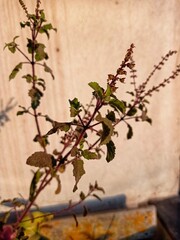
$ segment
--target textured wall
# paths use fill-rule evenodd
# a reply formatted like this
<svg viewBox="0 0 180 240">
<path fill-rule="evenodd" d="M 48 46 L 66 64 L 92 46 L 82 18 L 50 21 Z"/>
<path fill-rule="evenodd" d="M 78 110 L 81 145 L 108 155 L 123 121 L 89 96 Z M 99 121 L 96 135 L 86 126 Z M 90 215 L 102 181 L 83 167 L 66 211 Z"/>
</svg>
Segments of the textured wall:
<svg viewBox="0 0 180 240">
<path fill-rule="evenodd" d="M 97 81 L 103 85 L 109 73 L 114 73 L 121 62 L 126 50 L 132 42 L 136 45 L 135 56 L 139 84 L 143 81 L 151 71 L 154 64 L 161 60 L 161 56 L 165 54 L 171 49 L 180 50 L 180 27 L 179 23 L 180 5 L 179 0 L 135 0 L 52 0 L 42 2 L 47 14 L 47 19 L 53 23 L 58 29 L 57 34 L 53 33 L 48 45 L 50 60 L 49 65 L 53 68 L 56 79 L 55 81 L 48 80 L 47 92 L 42 104 L 42 112 L 60 121 L 69 119 L 68 106 L 68 100 L 76 96 L 82 102 L 88 101 L 92 95 L 87 84 L 91 81 Z M 161 197 L 177 194 L 178 188 L 180 145 L 180 116 L 179 101 L 180 79 L 172 83 L 159 94 L 155 94 L 149 107 L 150 115 L 153 119 L 153 127 L 145 123 L 137 123 L 134 128 L 134 139 L 126 141 L 126 129 L 124 125 L 119 127 L 120 137 L 117 141 L 117 150 L 116 159 L 108 164 L 102 159 L 96 163 L 92 161 L 85 164 L 86 174 L 80 182 L 80 189 L 87 189 L 88 183 L 98 179 L 99 184 L 105 188 L 107 195 L 125 194 L 129 204 L 143 201 L 150 198 Z M 5 198 L 18 196 L 19 192 L 25 199 L 29 191 L 27 187 L 31 178 L 31 168 L 25 165 L 26 158 L 39 148 L 32 140 L 35 134 L 34 123 L 29 116 L 16 117 L 18 106 L 8 113 L 11 120 L 0 130 L 0 197 Z M 0 18 L 1 28 L 0 51 L 0 97 L 5 105 L 12 96 L 18 104 L 29 106 L 26 83 L 20 77 L 11 82 L 7 82 L 9 73 L 17 62 L 18 55 L 14 56 L 7 51 L 3 51 L 4 43 L 10 41 L 16 34 L 23 37 L 17 41 L 22 46 L 22 40 L 26 38 L 21 31 L 18 22 L 24 20 L 24 13 L 21 9 L 17 0 L 0 0 L 1 13 Z M 74 183 L 70 168 L 66 173 L 62 175 L 63 187 L 61 195 L 54 196 L 55 185 L 51 185 L 40 197 L 39 203 L 44 205 L 60 203 L 66 201 L 70 198 L 76 199 L 71 190 Z M 164 72 L 158 72 L 153 80 L 155 84 L 169 74 L 176 64 L 180 62 L 180 52 L 164 67 Z M 42 123 L 42 127 L 45 131 L 49 129 L 49 125 Z M 52 148 L 59 147 L 54 142 Z M 126 95 L 120 92 L 123 98 Z"/>
</svg>

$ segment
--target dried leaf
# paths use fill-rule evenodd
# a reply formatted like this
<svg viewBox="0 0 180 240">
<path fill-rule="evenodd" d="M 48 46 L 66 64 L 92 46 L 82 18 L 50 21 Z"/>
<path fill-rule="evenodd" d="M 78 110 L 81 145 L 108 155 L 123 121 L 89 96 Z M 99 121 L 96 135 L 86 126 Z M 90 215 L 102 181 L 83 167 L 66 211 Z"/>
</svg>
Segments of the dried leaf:
<svg viewBox="0 0 180 240">
<path fill-rule="evenodd" d="M 61 191 L 61 181 L 59 175 L 56 174 L 55 179 L 56 177 L 57 183 L 58 185 L 56 190 L 55 193 L 55 194 L 59 194 Z"/>
<path fill-rule="evenodd" d="M 72 162 L 73 168 L 73 175 L 75 178 L 75 184 L 73 189 L 73 193 L 74 192 L 78 189 L 77 186 L 78 183 L 81 178 L 85 173 L 84 167 L 84 163 L 81 159 L 77 159 Z"/>
<path fill-rule="evenodd" d="M 26 164 L 32 166 L 36 167 L 41 168 L 47 167 L 52 168 L 54 164 L 54 159 L 52 155 L 50 154 L 48 154 L 44 152 L 39 151 L 41 152 L 36 152 L 34 153 L 27 159 Z"/>
</svg>

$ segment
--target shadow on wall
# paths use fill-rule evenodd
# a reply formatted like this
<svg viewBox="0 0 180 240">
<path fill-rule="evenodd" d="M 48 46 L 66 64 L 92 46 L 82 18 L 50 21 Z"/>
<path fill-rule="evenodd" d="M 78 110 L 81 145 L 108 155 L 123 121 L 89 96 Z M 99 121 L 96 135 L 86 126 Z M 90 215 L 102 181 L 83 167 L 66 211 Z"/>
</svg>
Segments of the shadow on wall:
<svg viewBox="0 0 180 240">
<path fill-rule="evenodd" d="M 0 128 L 4 126 L 6 122 L 8 122 L 10 120 L 8 115 L 9 111 L 11 111 L 17 104 L 18 103 L 14 103 L 14 98 L 10 98 L 10 99 L 7 103 L 5 107 L 4 108 L 3 101 L 1 98 L 0 107 Z"/>
</svg>

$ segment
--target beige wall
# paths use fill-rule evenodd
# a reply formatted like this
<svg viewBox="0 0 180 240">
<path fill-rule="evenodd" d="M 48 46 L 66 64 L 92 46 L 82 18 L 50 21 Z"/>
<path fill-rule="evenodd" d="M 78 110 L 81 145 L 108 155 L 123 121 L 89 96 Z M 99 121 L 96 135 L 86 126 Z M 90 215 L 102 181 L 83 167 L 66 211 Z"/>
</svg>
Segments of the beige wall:
<svg viewBox="0 0 180 240">
<path fill-rule="evenodd" d="M 169 74 L 176 64 L 180 62 L 180 27 L 179 23 L 180 5 L 179 0 L 125 0 L 53 0 L 49 1 L 42 1 L 47 14 L 47 19 L 53 23 L 58 29 L 57 34 L 53 33 L 48 45 L 51 60 L 49 64 L 52 68 L 56 77 L 55 81 L 48 80 L 47 93 L 42 104 L 42 112 L 60 121 L 69 119 L 68 110 L 68 100 L 76 96 L 82 102 L 88 101 L 92 95 L 87 84 L 91 81 L 98 81 L 101 85 L 105 84 L 107 74 L 114 73 L 131 43 L 136 44 L 135 55 L 139 84 L 143 81 L 151 71 L 154 64 L 161 60 L 161 56 L 167 53 L 170 49 L 179 51 L 165 67 L 163 72 L 159 72 L 153 80 L 155 84 Z M 170 84 L 152 99 L 149 108 L 150 115 L 153 119 L 153 126 L 143 123 L 137 123 L 134 127 L 134 139 L 126 141 L 126 130 L 123 125 L 119 127 L 120 138 L 116 140 L 117 152 L 115 160 L 108 164 L 102 159 L 97 163 L 93 161 L 85 164 L 86 173 L 79 185 L 81 189 L 87 189 L 89 182 L 96 180 L 106 191 L 106 195 L 126 194 L 128 204 L 143 202 L 149 198 L 164 197 L 177 194 L 179 182 L 180 130 L 180 111 L 179 107 L 180 97 L 179 93 L 180 87 L 180 79 Z M 11 120 L 0 130 L 0 197 L 5 198 L 18 196 L 19 193 L 26 198 L 31 177 L 31 168 L 25 165 L 26 158 L 39 148 L 31 141 L 35 134 L 34 123 L 29 116 L 16 117 L 17 106 L 9 114 Z M 5 42 L 9 42 L 16 35 L 23 37 L 17 41 L 21 44 L 25 37 L 17 23 L 23 20 L 24 13 L 19 6 L 17 0 L 0 0 L 1 13 L 0 18 L 1 28 L 0 51 L 0 69 L 1 73 L 0 84 L 0 97 L 5 104 L 12 96 L 19 105 L 29 105 L 29 99 L 25 100 L 27 93 L 27 86 L 20 77 L 11 82 L 7 82 L 9 73 L 20 58 L 2 50 Z M 71 191 L 74 181 L 70 168 L 62 177 L 63 187 L 61 195 L 54 196 L 55 185 L 48 188 L 39 199 L 39 203 L 43 205 L 55 204 L 77 198 Z M 50 126 L 42 123 L 42 128 L 46 131 Z M 52 148 L 58 147 L 58 143 L 52 142 Z M 131 86 L 127 85 L 128 91 Z M 123 97 L 127 96 L 120 92 Z"/>
</svg>

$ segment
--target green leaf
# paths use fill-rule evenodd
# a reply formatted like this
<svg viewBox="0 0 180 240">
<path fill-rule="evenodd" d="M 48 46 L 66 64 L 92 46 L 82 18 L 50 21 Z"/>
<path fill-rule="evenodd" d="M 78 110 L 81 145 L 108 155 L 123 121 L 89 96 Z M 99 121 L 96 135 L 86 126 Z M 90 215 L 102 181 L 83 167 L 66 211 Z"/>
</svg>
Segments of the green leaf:
<svg viewBox="0 0 180 240">
<path fill-rule="evenodd" d="M 98 157 L 97 153 L 91 151 L 87 149 L 83 151 L 82 152 L 82 156 L 86 159 L 90 160 L 91 159 L 98 159 Z"/>
<path fill-rule="evenodd" d="M 51 130 L 50 129 L 46 135 L 50 135 L 55 133 L 59 131 L 60 130 L 66 132 L 68 132 L 71 126 L 71 122 L 63 123 L 58 122 L 54 121 L 52 122 L 53 128 Z"/>
<path fill-rule="evenodd" d="M 49 40 L 49 38 L 50 36 L 48 31 L 51 30 L 57 31 L 57 30 L 55 27 L 54 29 L 51 23 L 48 24 L 46 24 L 42 26 L 41 27 L 39 31 L 39 33 L 45 33 L 47 36 Z"/>
<path fill-rule="evenodd" d="M 91 82 L 88 84 L 95 92 L 94 96 L 95 94 L 95 96 L 100 98 L 101 100 L 103 96 L 103 94 L 104 92 L 102 87 L 100 87 L 100 85 L 96 82 Z"/>
<path fill-rule="evenodd" d="M 26 26 L 29 27 L 30 27 L 30 22 L 28 21 L 24 22 L 20 22 L 20 24 L 21 28 L 25 28 Z"/>
<path fill-rule="evenodd" d="M 13 41 L 9 43 L 5 44 L 4 49 L 7 47 L 11 53 L 15 53 L 16 51 L 16 47 L 18 46 L 15 42 L 15 40 L 20 36 L 15 36 L 13 39 Z"/>
<path fill-rule="evenodd" d="M 46 65 L 45 61 L 43 65 L 44 65 L 44 71 L 50 73 L 52 78 L 53 78 L 53 81 L 55 77 L 54 77 L 52 69 Z"/>
<path fill-rule="evenodd" d="M 35 57 L 36 61 L 42 61 L 40 60 L 46 59 L 47 60 L 48 59 L 48 55 L 47 54 L 44 50 L 45 49 L 45 45 L 41 43 L 39 43 L 35 45 L 35 54 L 36 52 Z"/>
<path fill-rule="evenodd" d="M 43 172 L 38 169 L 34 174 L 33 178 L 30 185 L 29 200 L 32 201 L 34 197 L 37 187 L 37 185 L 43 175 Z"/>
<path fill-rule="evenodd" d="M 134 107 L 130 108 L 131 109 L 127 112 L 127 116 L 134 116 L 136 114 L 137 110 L 135 107 Z"/>
<path fill-rule="evenodd" d="M 105 96 L 104 100 L 107 102 L 109 102 L 111 94 L 112 94 L 112 90 L 110 85 L 108 84 L 107 83 L 107 88 L 105 92 Z"/>
<path fill-rule="evenodd" d="M 26 110 L 22 110 L 24 111 L 18 111 L 16 114 L 17 116 L 22 115 L 24 115 L 22 114 L 29 112 Z"/>
<path fill-rule="evenodd" d="M 133 130 L 131 126 L 132 125 L 127 124 L 128 129 L 127 138 L 127 139 L 131 139 L 133 135 Z"/>
<path fill-rule="evenodd" d="M 34 153 L 27 159 L 26 164 L 32 166 L 40 168 L 48 167 L 51 168 L 54 166 L 54 159 L 52 155 L 50 154 L 48 154 L 44 152 L 39 151 Z"/>
<path fill-rule="evenodd" d="M 106 144 L 107 150 L 106 161 L 109 162 L 113 160 L 115 156 L 115 152 L 116 148 L 112 140 L 110 141 Z"/>
<path fill-rule="evenodd" d="M 105 145 L 111 140 L 111 136 L 112 136 L 114 131 L 113 131 L 114 129 L 112 125 L 112 121 L 107 118 L 105 118 L 101 117 L 100 113 L 96 118 L 96 120 L 102 123 L 102 132 L 100 133 L 101 135 L 101 143 L 99 144 L 104 145 Z"/>
<path fill-rule="evenodd" d="M 34 88 L 30 89 L 28 94 L 31 98 L 31 106 L 34 110 L 35 109 L 40 105 L 40 100 L 43 95 L 43 93 L 37 88 Z"/>
<path fill-rule="evenodd" d="M 84 193 L 84 192 L 81 191 L 79 197 L 80 195 L 80 199 L 83 201 L 84 201 L 86 197 Z"/>
<path fill-rule="evenodd" d="M 24 78 L 25 78 L 27 82 L 28 83 L 32 83 L 33 82 L 33 78 L 32 75 L 28 74 L 21 77 Z"/>
<path fill-rule="evenodd" d="M 11 80 L 15 78 L 20 69 L 22 69 L 22 63 L 19 63 L 19 64 L 14 67 L 16 68 L 14 68 L 9 76 L 9 80 Z"/>
<path fill-rule="evenodd" d="M 115 114 L 114 111 L 112 111 L 108 112 L 108 114 L 106 116 L 107 118 L 113 122 L 117 121 L 116 120 Z"/>
<path fill-rule="evenodd" d="M 77 159 L 72 162 L 73 168 L 73 175 L 75 178 L 75 184 L 73 189 L 73 193 L 74 192 L 78 189 L 77 186 L 78 183 L 81 178 L 85 173 L 84 167 L 84 163 L 81 159 Z"/>
<path fill-rule="evenodd" d="M 74 100 L 69 100 L 70 106 L 70 116 L 73 117 L 77 116 L 81 110 L 80 111 L 81 105 L 77 98 L 72 99 Z"/>
<path fill-rule="evenodd" d="M 28 53 L 32 54 L 33 50 L 35 50 L 35 48 L 36 40 L 34 44 L 33 41 L 31 39 L 27 38 L 28 44 L 27 42 Z"/>
<path fill-rule="evenodd" d="M 123 101 L 121 101 L 117 99 L 112 99 L 109 101 L 109 105 L 115 109 L 116 110 L 118 110 L 124 114 L 126 109 L 126 107 Z"/>
</svg>

